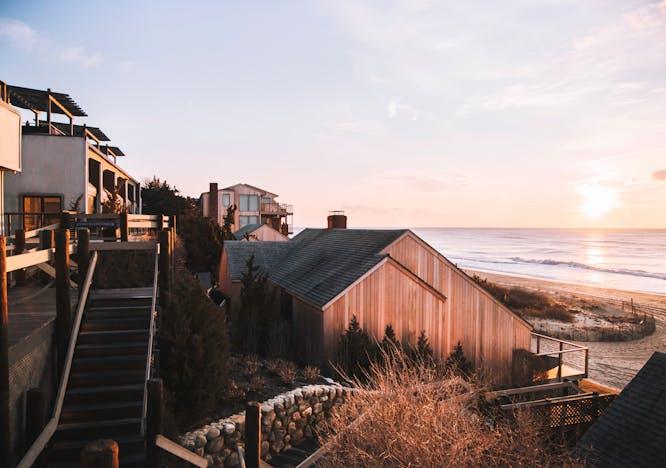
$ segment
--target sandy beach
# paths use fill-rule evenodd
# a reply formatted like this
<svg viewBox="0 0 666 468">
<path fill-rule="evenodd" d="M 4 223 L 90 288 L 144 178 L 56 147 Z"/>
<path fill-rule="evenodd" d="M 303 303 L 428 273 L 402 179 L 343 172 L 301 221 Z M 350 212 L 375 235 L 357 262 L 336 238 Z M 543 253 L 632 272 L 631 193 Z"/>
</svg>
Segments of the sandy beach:
<svg viewBox="0 0 666 468">
<path fill-rule="evenodd" d="M 468 274 L 476 274 L 483 278 L 503 286 L 516 286 L 576 300 L 607 302 L 625 301 L 629 304 L 633 298 L 634 303 L 652 311 L 656 320 L 656 331 L 652 335 L 636 340 L 624 342 L 581 342 L 581 344 L 590 348 L 590 378 L 607 385 L 622 389 L 655 351 L 666 351 L 666 296 L 655 294 L 565 283 L 524 277 L 520 277 L 479 271 L 466 270 Z"/>
</svg>

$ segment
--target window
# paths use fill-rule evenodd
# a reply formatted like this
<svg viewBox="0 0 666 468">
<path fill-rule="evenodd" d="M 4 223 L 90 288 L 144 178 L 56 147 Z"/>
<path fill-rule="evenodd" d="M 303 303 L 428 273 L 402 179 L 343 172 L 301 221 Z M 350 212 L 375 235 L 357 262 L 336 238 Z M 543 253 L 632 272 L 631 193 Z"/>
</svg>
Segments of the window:
<svg viewBox="0 0 666 468">
<path fill-rule="evenodd" d="M 269 196 L 263 196 L 261 202 L 263 204 L 268 204 L 272 203 L 272 198 Z"/>
<path fill-rule="evenodd" d="M 39 228 L 58 222 L 59 214 L 62 210 L 62 197 L 58 196 L 23 196 L 23 212 L 27 214 L 24 215 L 24 230 L 31 230 Z M 53 213 L 53 216 L 44 215 L 46 213 Z"/>
<path fill-rule="evenodd" d="M 226 193 L 225 193 L 223 194 L 222 195 L 222 206 L 226 208 L 230 206 L 230 194 Z"/>
<path fill-rule="evenodd" d="M 256 216 L 240 216 L 239 223 L 240 221 L 240 226 L 241 228 L 249 224 L 258 224 L 258 217 Z"/>
<path fill-rule="evenodd" d="M 240 211 L 259 211 L 259 205 L 258 207 L 259 201 L 257 195 L 240 195 Z"/>
</svg>

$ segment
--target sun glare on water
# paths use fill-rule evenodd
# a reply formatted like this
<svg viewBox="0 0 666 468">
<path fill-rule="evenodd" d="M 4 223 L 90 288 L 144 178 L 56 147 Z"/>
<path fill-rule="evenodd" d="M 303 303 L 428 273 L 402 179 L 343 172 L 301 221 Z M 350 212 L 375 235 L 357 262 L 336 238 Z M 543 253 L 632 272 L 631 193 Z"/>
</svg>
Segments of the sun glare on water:
<svg viewBox="0 0 666 468">
<path fill-rule="evenodd" d="M 600 185 L 597 183 L 581 185 L 577 190 L 582 199 L 580 207 L 583 214 L 590 220 L 599 220 L 619 205 L 618 195 L 618 191 L 613 188 Z"/>
</svg>

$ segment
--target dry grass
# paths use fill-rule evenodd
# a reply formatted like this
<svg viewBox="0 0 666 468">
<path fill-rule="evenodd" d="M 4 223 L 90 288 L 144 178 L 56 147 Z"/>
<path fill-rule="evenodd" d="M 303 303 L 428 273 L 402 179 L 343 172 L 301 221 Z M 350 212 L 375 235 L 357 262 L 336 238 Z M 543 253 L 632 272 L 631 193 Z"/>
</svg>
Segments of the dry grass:
<svg viewBox="0 0 666 468">
<path fill-rule="evenodd" d="M 292 384 L 296 379 L 298 372 L 298 368 L 293 362 L 281 360 L 279 365 L 277 369 L 277 374 L 280 378 L 285 384 Z"/>
<path fill-rule="evenodd" d="M 578 462 L 570 457 L 564 447 L 547 441 L 536 422 L 526 414 L 518 414 L 510 420 L 499 418 L 484 406 L 480 384 L 449 374 L 443 375 L 439 369 L 422 365 L 413 366 L 404 355 L 387 356 L 385 366 L 373 365 L 368 374 L 368 383 L 357 382 L 362 391 L 355 392 L 346 403 L 336 410 L 322 438 L 322 443 L 330 442 L 331 448 L 321 466 L 375 467 L 464 466 L 580 466 Z"/>
<path fill-rule="evenodd" d="M 301 372 L 303 377 L 305 381 L 312 383 L 320 381 L 321 376 L 319 367 L 310 366 L 306 366 Z"/>
</svg>

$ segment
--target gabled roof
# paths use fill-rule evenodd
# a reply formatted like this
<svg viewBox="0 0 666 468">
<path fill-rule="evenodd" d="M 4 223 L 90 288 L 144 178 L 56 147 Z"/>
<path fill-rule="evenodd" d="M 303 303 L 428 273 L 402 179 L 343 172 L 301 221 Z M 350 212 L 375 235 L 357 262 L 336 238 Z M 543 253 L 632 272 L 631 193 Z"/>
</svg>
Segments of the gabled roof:
<svg viewBox="0 0 666 468">
<path fill-rule="evenodd" d="M 254 264 L 259 266 L 261 272 L 270 272 L 277 264 L 288 252 L 290 248 L 290 242 L 276 241 L 249 242 L 237 240 L 238 241 L 225 241 L 223 247 L 228 259 L 227 264 L 231 281 L 239 281 L 247 270 L 247 261 L 254 254 Z"/>
<path fill-rule="evenodd" d="M 260 228 L 263 224 L 259 224 L 258 223 L 254 224 L 249 224 L 241 228 L 235 232 L 234 233 L 235 238 L 238 240 L 242 240 L 245 238 L 246 234 L 249 234 Z"/>
<path fill-rule="evenodd" d="M 48 108 L 48 101 L 49 91 L 21 87 L 10 85 L 8 87 L 11 104 L 15 106 L 31 110 L 36 110 L 42 112 L 47 112 Z M 51 90 L 50 95 L 54 98 L 74 116 L 88 116 L 81 108 L 68 94 L 53 92 Z M 51 112 L 59 114 L 65 114 L 57 105 L 51 105 Z"/>
<path fill-rule="evenodd" d="M 231 190 L 235 190 L 236 187 L 241 186 L 245 186 L 267 195 L 271 195 L 275 197 L 279 196 L 278 195 L 269 191 L 249 184 L 243 183 L 239 183 L 228 187 L 220 189 L 217 191 Z"/>
<path fill-rule="evenodd" d="M 629 466 L 644 467 L 663 466 L 666 459 L 666 353 L 655 352 L 649 360 L 615 400 L 588 430 L 579 442 L 576 449 L 577 453 L 587 457 L 594 465 L 605 466 Z"/>
<path fill-rule="evenodd" d="M 242 248 L 235 245 L 240 242 L 226 242 L 224 247 L 228 253 L 231 280 L 238 280 L 245 270 L 245 263 L 251 254 L 255 253 L 255 261 L 268 272 L 269 280 L 282 287 L 290 293 L 317 307 L 324 306 L 388 256 L 380 252 L 408 231 L 404 230 L 319 229 L 306 229 L 287 242 L 242 242 Z"/>
</svg>

